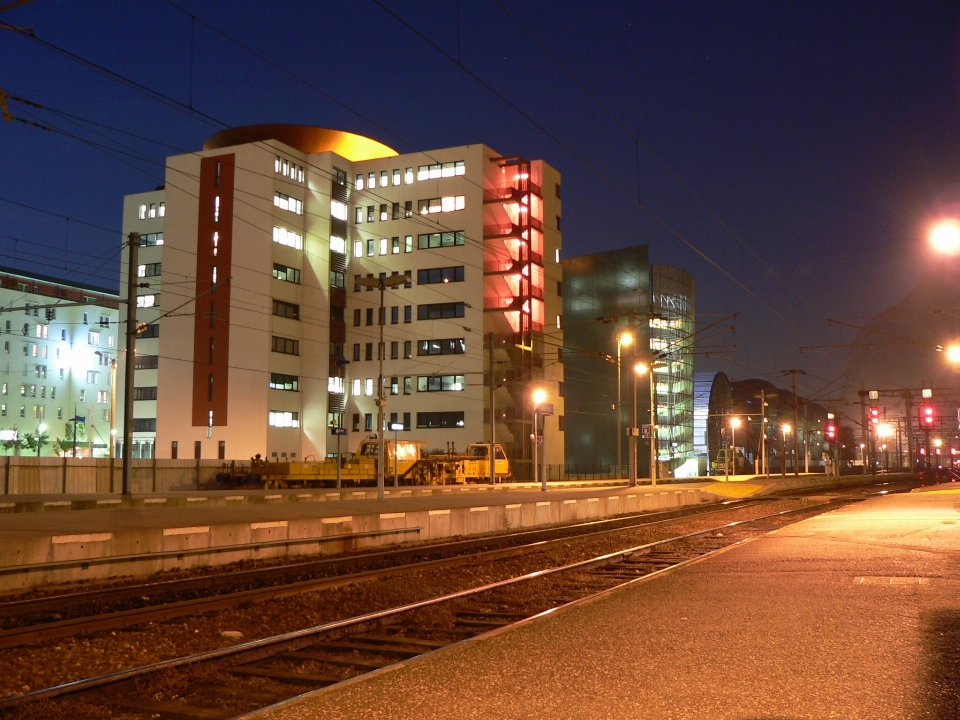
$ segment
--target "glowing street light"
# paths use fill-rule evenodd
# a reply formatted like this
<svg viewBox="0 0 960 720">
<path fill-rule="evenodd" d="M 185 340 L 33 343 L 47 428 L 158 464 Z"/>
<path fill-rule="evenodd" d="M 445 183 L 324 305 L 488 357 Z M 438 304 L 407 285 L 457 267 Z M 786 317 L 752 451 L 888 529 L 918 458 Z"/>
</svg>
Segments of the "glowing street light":
<svg viewBox="0 0 960 720">
<path fill-rule="evenodd" d="M 733 454 L 733 471 L 732 473 L 735 477 L 737 468 L 736 465 L 736 454 L 735 433 L 736 429 L 742 425 L 742 421 L 737 416 L 730 419 L 731 433 L 731 447 Z"/>
<path fill-rule="evenodd" d="M 785 423 L 781 426 L 782 436 L 782 447 L 781 470 L 781 476 L 785 478 L 786 472 L 786 436 L 792 431 L 791 424 Z"/>
<path fill-rule="evenodd" d="M 946 348 L 945 353 L 947 359 L 949 363 L 956 364 L 960 363 L 960 345 L 951 345 Z"/>
<path fill-rule="evenodd" d="M 949 255 L 960 255 L 960 222 L 956 219 L 943 219 L 935 224 L 930 230 L 928 235 L 930 243 L 934 250 L 942 254 Z"/>
</svg>

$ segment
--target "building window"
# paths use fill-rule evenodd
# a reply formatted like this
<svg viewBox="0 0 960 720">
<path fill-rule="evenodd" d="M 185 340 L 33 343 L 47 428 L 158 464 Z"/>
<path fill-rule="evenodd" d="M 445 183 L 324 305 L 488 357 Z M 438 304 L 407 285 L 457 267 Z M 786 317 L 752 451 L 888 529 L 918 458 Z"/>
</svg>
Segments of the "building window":
<svg viewBox="0 0 960 720">
<path fill-rule="evenodd" d="M 391 354 L 390 358 L 396 360 L 394 359 L 399 359 L 399 341 L 391 341 Z"/>
<path fill-rule="evenodd" d="M 161 231 L 160 233 L 140 234 L 140 247 L 162 246 L 164 243 L 163 234 Z"/>
<path fill-rule="evenodd" d="M 398 254 L 401 252 L 400 245 L 400 237 L 393 237 L 391 241 L 391 248 L 392 254 Z"/>
<path fill-rule="evenodd" d="M 86 380 L 87 384 L 96 384 L 99 379 L 99 371 L 88 370 L 86 373 Z"/>
<path fill-rule="evenodd" d="M 445 412 L 417 412 L 417 425 L 418 429 L 442 428 L 460 428 L 464 427 L 464 412 L 449 411 Z"/>
<path fill-rule="evenodd" d="M 133 432 L 156 432 L 156 418 L 135 418 L 133 421 Z"/>
<path fill-rule="evenodd" d="M 373 425 L 373 415 L 370 413 L 365 413 L 364 416 L 364 429 L 368 432 L 372 431 Z"/>
<path fill-rule="evenodd" d="M 353 313 L 353 326 L 360 326 L 361 322 L 361 309 L 355 309 Z"/>
<path fill-rule="evenodd" d="M 367 240 L 367 256 L 375 256 L 375 240 L 371 238 Z M 366 288 L 369 290 L 372 288 Z"/>
<path fill-rule="evenodd" d="M 301 250 L 303 246 L 303 239 L 301 234 L 277 226 L 273 226 L 273 241 L 279 244 Z"/>
<path fill-rule="evenodd" d="M 88 344 L 95 346 L 99 346 L 100 342 L 100 333 L 97 331 L 88 331 Z"/>
<path fill-rule="evenodd" d="M 35 376 L 39 378 L 46 378 L 47 366 L 43 365 L 35 365 Z"/>
<path fill-rule="evenodd" d="M 380 188 L 389 186 L 388 171 L 384 170 L 380 172 Z"/>
<path fill-rule="evenodd" d="M 155 355 L 146 355 L 136 354 L 134 360 L 135 369 L 157 369 L 158 367 L 159 356 Z"/>
<path fill-rule="evenodd" d="M 366 308 L 366 325 L 369 326 L 373 325 L 373 308 Z"/>
<path fill-rule="evenodd" d="M 282 264 L 274 263 L 273 268 L 273 277 L 279 280 L 296 284 L 300 284 L 300 270 Z"/>
<path fill-rule="evenodd" d="M 281 209 L 286 210 L 302 216 L 303 212 L 302 201 L 277 191 L 274 198 L 274 205 Z"/>
<path fill-rule="evenodd" d="M 220 197 L 215 195 L 214 212 L 214 222 L 219 222 L 220 210 Z"/>
<path fill-rule="evenodd" d="M 202 441 L 198 440 L 194 442 L 194 459 L 201 459 L 202 455 Z"/>
<path fill-rule="evenodd" d="M 363 213 L 363 206 L 357 206 L 355 213 L 355 224 L 362 224 L 364 216 Z"/>
<path fill-rule="evenodd" d="M 288 318 L 296 320 L 300 320 L 299 305 L 274 299 L 273 302 L 273 314 L 276 316 Z"/>
<path fill-rule="evenodd" d="M 268 423 L 270 426 L 277 427 L 297 428 L 300 426 L 299 421 L 299 413 L 287 411 L 270 411 Z"/>
<path fill-rule="evenodd" d="M 412 305 L 408 305 L 404 307 L 404 323 L 412 323 Z"/>
<path fill-rule="evenodd" d="M 134 387 L 134 401 L 144 401 L 157 400 L 157 387 Z M 98 394 L 98 401 L 99 399 L 99 392 Z"/>
<path fill-rule="evenodd" d="M 367 206 L 367 222 L 374 222 L 376 213 L 376 206 L 370 205 L 372 206 Z"/>
<path fill-rule="evenodd" d="M 362 383 L 361 379 L 357 378 L 353 380 L 353 396 L 359 396 L 362 391 Z"/>
<path fill-rule="evenodd" d="M 137 297 L 137 308 L 144 308 L 159 307 L 159 295 L 152 294 L 148 295 L 141 295 Z"/>
<path fill-rule="evenodd" d="M 355 190 L 360 191 L 364 189 L 364 174 L 357 174 L 355 184 Z"/>
<path fill-rule="evenodd" d="M 138 277 L 156 277 L 161 275 L 161 269 L 162 263 L 150 263 L 138 265 Z"/>
<path fill-rule="evenodd" d="M 218 443 L 218 459 L 223 460 L 225 459 L 225 440 L 219 440 Z M 300 172 L 301 182 L 302 180 L 302 169 L 301 167 Z"/>
<path fill-rule="evenodd" d="M 465 375 L 439 375 L 437 376 L 418 376 L 418 392 L 459 391 L 465 390 Z"/>
<path fill-rule="evenodd" d="M 363 240 L 356 240 L 354 247 L 354 257 L 358 258 L 363 256 Z"/>
<path fill-rule="evenodd" d="M 461 338 L 455 338 L 453 339 L 427 340 L 418 341 L 418 356 L 431 355 L 465 354 L 465 339 Z"/>
<path fill-rule="evenodd" d="M 391 377 L 390 382 L 390 395 L 399 395 L 399 377 Z"/>
<path fill-rule="evenodd" d="M 393 186 L 399 186 L 401 183 L 401 172 L 399 168 L 392 171 L 393 181 Z"/>
<path fill-rule="evenodd" d="M 367 183 L 368 189 L 372 189 L 376 188 L 376 173 L 371 171 L 368 175 L 368 181 Z"/>
<path fill-rule="evenodd" d="M 328 392 L 335 394 L 344 394 L 345 390 L 344 384 L 344 380 L 342 377 L 334 376 L 330 376 L 328 379 Z"/>
<path fill-rule="evenodd" d="M 336 219 L 346 222 L 348 217 L 348 209 L 345 203 L 335 200 L 331 200 L 331 216 Z"/>
<path fill-rule="evenodd" d="M 408 376 L 404 378 L 404 382 L 403 395 L 410 395 L 412 392 L 412 378 Z"/>
<path fill-rule="evenodd" d="M 159 206 L 158 217 L 162 217 L 161 218 L 165 216 L 165 202 L 160 202 Z"/>
<path fill-rule="evenodd" d="M 359 413 L 354 413 L 352 416 L 352 432 L 359 432 L 360 428 L 360 417 Z"/>
<path fill-rule="evenodd" d="M 414 171 L 412 167 L 405 168 L 404 177 L 404 184 L 412 184 L 414 181 Z"/>
<path fill-rule="evenodd" d="M 374 381 L 372 378 L 368 378 L 365 380 L 364 391 L 366 396 L 371 397 L 373 396 L 374 385 Z"/>
<path fill-rule="evenodd" d="M 446 319 L 447 318 L 461 318 L 465 316 L 465 304 L 461 302 L 453 303 L 438 303 L 418 305 L 418 320 Z"/>
<path fill-rule="evenodd" d="M 345 239 L 335 235 L 331 235 L 329 243 L 331 251 L 344 255 L 346 254 L 346 243 Z"/>
<path fill-rule="evenodd" d="M 455 282 L 460 282 L 464 281 L 464 266 L 456 266 L 454 267 L 431 268 L 418 270 L 418 284 L 433 284 Z"/>
<path fill-rule="evenodd" d="M 373 361 L 373 343 L 366 343 L 365 348 L 365 360 L 369 361 Z"/>
<path fill-rule="evenodd" d="M 438 198 L 420 199 L 418 202 L 418 210 L 421 215 L 452 212 L 465 209 L 465 196 L 459 195 L 457 196 L 446 196 Z"/>
<path fill-rule="evenodd" d="M 403 354 L 404 359 L 410 359 L 412 356 L 412 341 L 406 340 L 404 343 L 404 356 Z"/>
<path fill-rule="evenodd" d="M 142 220 L 146 219 L 147 213 L 147 204 L 140 204 L 138 211 L 138 219 Z"/>
<path fill-rule="evenodd" d="M 361 352 L 359 343 L 355 343 L 353 346 L 353 362 L 360 361 L 360 356 Z"/>
<path fill-rule="evenodd" d="M 97 398 L 97 402 L 100 404 L 105 404 L 110 401 L 109 392 L 107 391 L 98 391 Z M 51 388 L 51 399 L 56 398 L 53 392 L 56 388 Z M 154 395 L 156 391 L 154 388 Z M 155 397 L 152 399 L 156 399 Z"/>
<path fill-rule="evenodd" d="M 283 354 L 295 355 L 299 355 L 299 341 L 292 339 L 274 336 L 272 338 L 272 351 Z"/>
<path fill-rule="evenodd" d="M 391 324 L 399 324 L 399 306 L 392 306 L 390 310 L 391 312 Z"/>
<path fill-rule="evenodd" d="M 269 387 L 272 389 L 297 392 L 299 391 L 299 380 L 298 376 L 289 375 L 277 373 L 271 373 Z"/>
<path fill-rule="evenodd" d="M 430 249 L 442 247 L 461 246 L 465 244 L 465 236 L 464 231 L 452 231 L 448 232 L 427 234 L 418 235 L 418 249 Z"/>
</svg>

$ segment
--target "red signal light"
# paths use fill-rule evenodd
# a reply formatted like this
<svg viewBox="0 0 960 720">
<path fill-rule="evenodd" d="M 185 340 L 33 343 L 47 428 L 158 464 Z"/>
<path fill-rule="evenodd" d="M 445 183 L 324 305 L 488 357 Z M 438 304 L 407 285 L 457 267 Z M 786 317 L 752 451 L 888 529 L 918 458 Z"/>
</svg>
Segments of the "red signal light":
<svg viewBox="0 0 960 720">
<path fill-rule="evenodd" d="M 923 407 L 923 420 L 924 424 L 929 425 L 934 425 L 934 408 L 927 406 Z"/>
<path fill-rule="evenodd" d="M 873 424 L 879 424 L 879 409 L 876 407 L 870 407 L 870 419 Z"/>
<path fill-rule="evenodd" d="M 835 439 L 836 435 L 836 427 L 833 423 L 828 423 L 825 429 L 826 435 L 828 439 Z"/>
</svg>

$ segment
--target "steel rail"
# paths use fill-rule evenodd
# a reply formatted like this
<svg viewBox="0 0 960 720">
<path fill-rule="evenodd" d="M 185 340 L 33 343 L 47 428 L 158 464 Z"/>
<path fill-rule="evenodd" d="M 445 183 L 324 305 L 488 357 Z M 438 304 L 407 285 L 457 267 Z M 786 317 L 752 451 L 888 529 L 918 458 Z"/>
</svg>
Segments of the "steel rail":
<svg viewBox="0 0 960 720">
<path fill-rule="evenodd" d="M 27 626 L 0 631 L 0 650 L 74 635 L 80 632 L 90 633 L 225 609 L 243 604 L 269 601 L 311 592 L 315 592 L 427 569 L 447 569 L 469 564 L 479 564 L 527 554 L 555 544 L 630 531 L 635 529 L 753 506 L 758 503 L 749 503 L 682 516 L 667 518 L 578 534 L 572 537 L 566 535 L 477 553 L 423 561 L 385 568 L 308 580 L 293 583 L 150 606 Z"/>
<path fill-rule="evenodd" d="M 799 513 L 806 513 L 832 505 L 839 506 L 838 501 L 834 500 L 791 510 L 787 510 L 748 520 L 731 522 L 708 529 L 639 545 L 553 568 L 549 568 L 411 603 L 239 644 L 166 660 L 61 684 L 0 700 L 0 710 L 37 701 L 93 689 L 167 670 L 213 661 L 255 659 L 283 650 L 307 646 L 318 635 L 360 627 L 416 610 L 563 572 L 581 571 L 604 565 L 612 560 L 649 549 L 716 533 L 720 531 Z M 666 568 L 629 580 L 633 582 L 703 558 L 699 555 Z M 745 542 L 745 540 L 733 540 L 729 545 L 702 553 L 703 557 Z M 601 592 L 613 589 L 605 587 Z"/>
</svg>

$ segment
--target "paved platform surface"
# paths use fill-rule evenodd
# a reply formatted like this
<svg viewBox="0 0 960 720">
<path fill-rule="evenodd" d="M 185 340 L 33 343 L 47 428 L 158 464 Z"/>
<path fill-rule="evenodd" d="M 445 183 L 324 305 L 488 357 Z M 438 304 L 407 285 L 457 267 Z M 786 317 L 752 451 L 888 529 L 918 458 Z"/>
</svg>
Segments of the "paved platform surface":
<svg viewBox="0 0 960 720">
<path fill-rule="evenodd" d="M 258 713 L 262 720 L 358 718 L 691 719 L 783 720 L 805 718 L 954 720 L 960 716 L 960 489 L 955 485 L 877 498 L 813 518 L 691 566 L 531 621 L 518 628 L 450 647 L 369 678 Z"/>
</svg>

